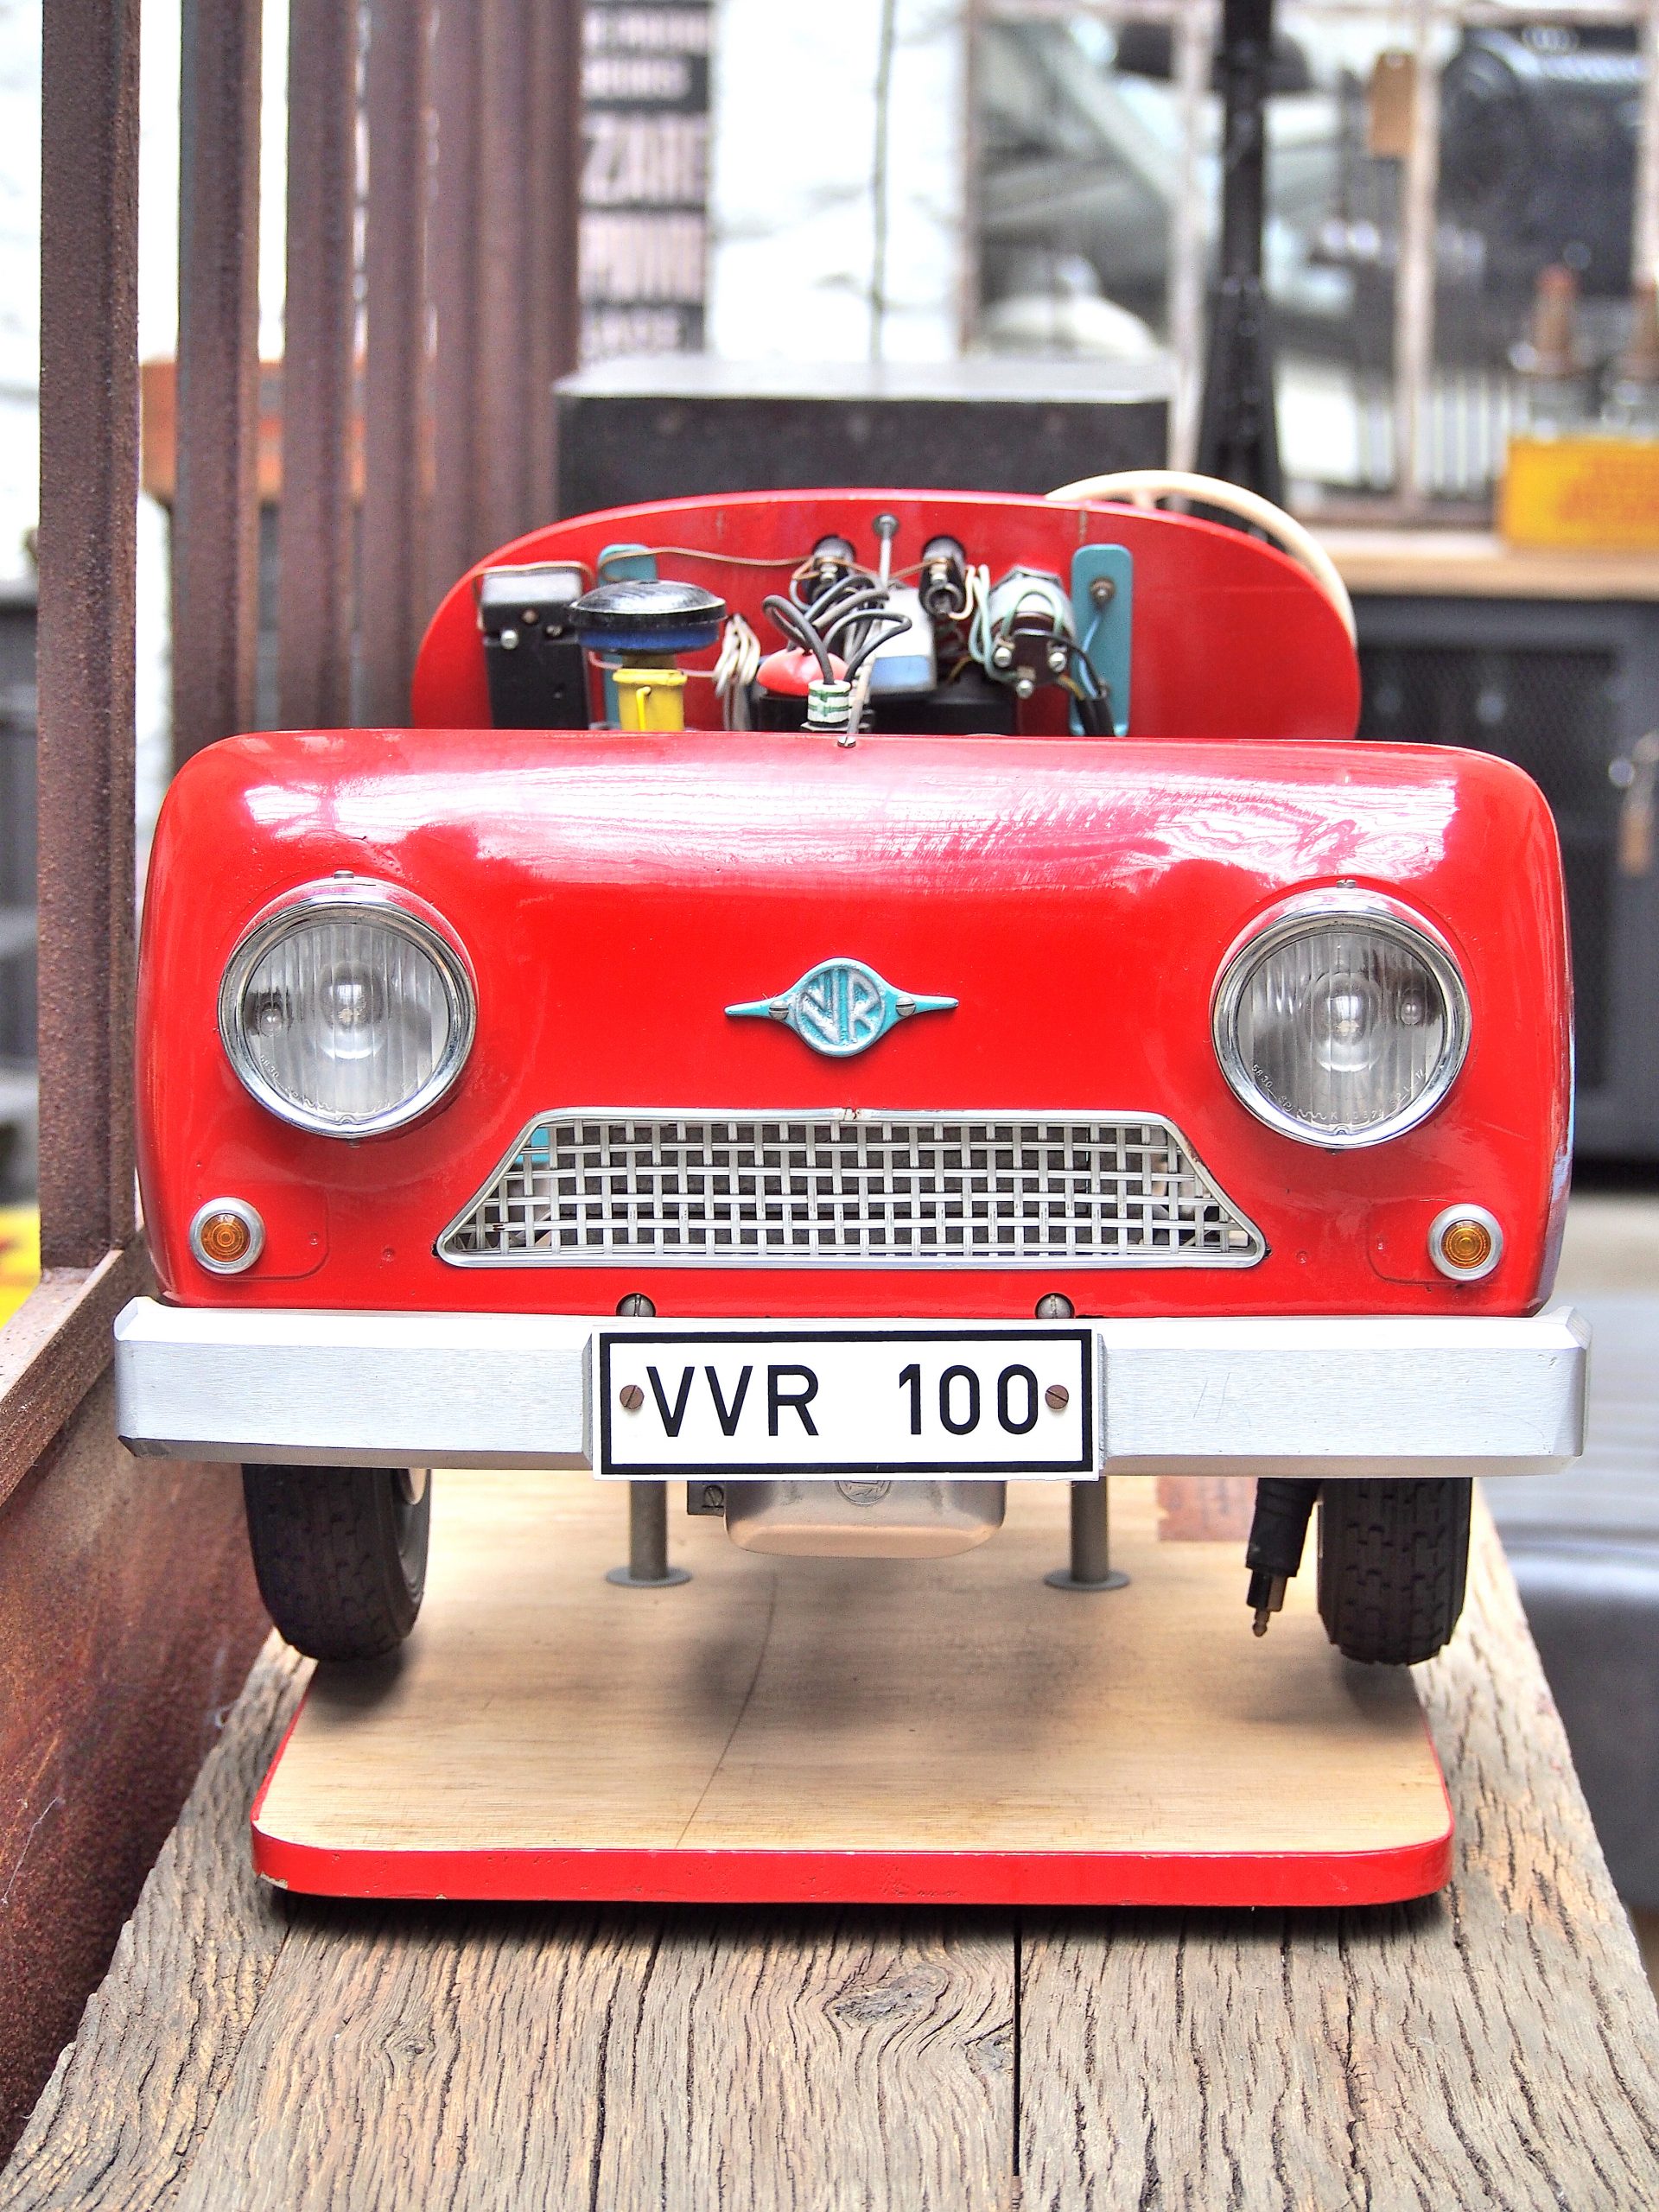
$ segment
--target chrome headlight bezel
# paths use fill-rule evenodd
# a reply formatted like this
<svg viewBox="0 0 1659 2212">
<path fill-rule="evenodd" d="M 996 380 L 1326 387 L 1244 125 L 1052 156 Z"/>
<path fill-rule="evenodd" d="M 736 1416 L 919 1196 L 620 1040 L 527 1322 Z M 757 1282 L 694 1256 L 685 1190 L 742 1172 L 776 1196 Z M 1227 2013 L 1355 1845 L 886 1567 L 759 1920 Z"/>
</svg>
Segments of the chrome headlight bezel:
<svg viewBox="0 0 1659 2212">
<path fill-rule="evenodd" d="M 1383 893 L 1343 887 L 1294 894 L 1261 915 L 1230 946 L 1219 969 L 1212 997 L 1211 1033 L 1215 1053 L 1229 1087 L 1243 1106 L 1264 1125 L 1294 1141 L 1328 1152 L 1361 1149 L 1392 1140 L 1424 1122 L 1442 1103 L 1463 1066 L 1470 1042 L 1471 1013 L 1467 986 L 1452 950 L 1433 925 L 1399 900 Z M 1407 1108 L 1361 1130 L 1321 1128 L 1291 1114 L 1260 1088 L 1238 1046 L 1237 1017 L 1244 993 L 1261 963 L 1284 945 L 1336 923 L 1367 928 L 1401 944 L 1425 964 L 1441 995 L 1446 1036 L 1430 1083 Z"/>
<path fill-rule="evenodd" d="M 476 1027 L 476 995 L 470 964 L 459 938 L 433 908 L 397 887 L 372 880 L 335 878 L 300 885 L 261 911 L 238 940 L 220 979 L 217 1011 L 219 1036 L 231 1066 L 248 1093 L 281 1121 L 309 1133 L 351 1141 L 404 1128 L 434 1109 L 452 1089 L 470 1053 Z M 348 1120 L 321 1115 L 294 1101 L 269 1081 L 249 1047 L 240 1009 L 254 969 L 275 943 L 295 930 L 329 920 L 366 918 L 410 940 L 432 961 L 440 976 L 451 1019 L 446 1049 L 428 1078 L 411 1096 L 395 1108 Z"/>
</svg>

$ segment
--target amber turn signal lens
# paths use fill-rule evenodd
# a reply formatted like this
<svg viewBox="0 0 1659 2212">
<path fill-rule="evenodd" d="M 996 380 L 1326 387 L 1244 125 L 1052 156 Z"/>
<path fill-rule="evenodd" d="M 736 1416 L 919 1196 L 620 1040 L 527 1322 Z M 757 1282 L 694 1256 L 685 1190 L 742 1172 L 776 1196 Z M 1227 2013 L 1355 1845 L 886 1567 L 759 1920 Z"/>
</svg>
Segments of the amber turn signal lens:
<svg viewBox="0 0 1659 2212">
<path fill-rule="evenodd" d="M 265 1243 L 264 1224 L 257 1210 L 238 1198 L 212 1200 L 200 1210 L 190 1224 L 190 1243 L 197 1259 L 210 1273 L 233 1274 L 246 1270 L 258 1257 Z"/>
<path fill-rule="evenodd" d="M 251 1243 L 251 1234 L 247 1224 L 238 1216 L 226 1212 L 211 1214 L 200 1226 L 200 1239 L 204 1256 L 218 1261 L 222 1265 L 233 1265 L 245 1256 Z"/>
<path fill-rule="evenodd" d="M 1493 1240 L 1491 1230 L 1479 1220 L 1465 1217 L 1450 1223 L 1441 1235 L 1440 1249 L 1446 1263 L 1460 1270 L 1472 1271 L 1484 1266 L 1492 1254 Z"/>
</svg>

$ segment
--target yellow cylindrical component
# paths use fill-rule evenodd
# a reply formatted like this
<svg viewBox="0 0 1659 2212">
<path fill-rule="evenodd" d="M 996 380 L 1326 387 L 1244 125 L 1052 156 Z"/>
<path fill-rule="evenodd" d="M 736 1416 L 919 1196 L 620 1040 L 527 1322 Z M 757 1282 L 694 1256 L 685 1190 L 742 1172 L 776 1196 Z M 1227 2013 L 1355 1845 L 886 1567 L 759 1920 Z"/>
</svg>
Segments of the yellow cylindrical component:
<svg viewBox="0 0 1659 2212">
<path fill-rule="evenodd" d="M 626 731 L 679 731 L 684 728 L 683 710 L 684 673 L 677 668 L 625 665 L 612 671 L 618 701 L 618 726 Z"/>
</svg>

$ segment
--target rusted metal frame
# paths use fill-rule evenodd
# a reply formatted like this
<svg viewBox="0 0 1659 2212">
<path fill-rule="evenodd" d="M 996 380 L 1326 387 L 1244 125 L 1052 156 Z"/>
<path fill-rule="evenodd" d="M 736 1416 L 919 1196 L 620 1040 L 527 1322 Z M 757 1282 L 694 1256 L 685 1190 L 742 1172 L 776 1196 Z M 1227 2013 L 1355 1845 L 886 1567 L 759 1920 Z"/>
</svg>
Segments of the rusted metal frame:
<svg viewBox="0 0 1659 2212">
<path fill-rule="evenodd" d="M 111 1362 L 113 1319 L 129 1299 L 154 1288 L 146 1251 L 137 1243 L 110 1253 L 92 1269 L 50 1269 L 0 1334 L 0 1504 L 15 1491 Z"/>
<path fill-rule="evenodd" d="M 425 108 L 430 18 L 427 0 L 371 0 L 365 103 L 368 146 L 368 185 L 365 249 L 366 334 L 364 385 L 365 477 L 359 575 L 363 685 L 361 714 L 367 722 L 399 724 L 407 719 L 409 687 L 422 626 L 429 613 L 424 549 L 429 444 L 425 233 L 429 188 L 429 138 Z"/>
<path fill-rule="evenodd" d="M 173 682 L 175 758 L 177 762 L 253 722 L 257 634 L 258 554 L 257 502 L 259 117 L 262 14 L 260 0 L 182 0 L 181 98 L 177 481 L 173 518 Z"/>
<path fill-rule="evenodd" d="M 288 96 L 287 253 L 283 394 L 283 464 L 277 607 L 279 712 L 284 727 L 328 727 L 346 723 L 351 714 L 352 562 L 354 514 L 353 444 L 358 23 L 356 11 L 335 0 L 290 0 Z"/>
<path fill-rule="evenodd" d="M 528 378 L 524 528 L 554 516 L 557 480 L 556 380 L 576 366 L 581 354 L 578 264 L 581 179 L 583 153 L 582 79 L 583 12 L 580 0 L 543 0 L 532 9 L 529 171 L 531 217 L 525 301 Z"/>
<path fill-rule="evenodd" d="M 134 584 L 137 454 L 137 321 L 138 0 L 53 0 L 43 19 L 39 664 L 39 1027 L 41 1249 L 46 1268 L 93 1268 L 134 1234 L 131 1058 L 134 893 Z"/>
<path fill-rule="evenodd" d="M 435 324 L 433 384 L 434 488 L 430 520 L 429 600 L 435 607 L 442 592 L 489 547 L 482 526 L 479 494 L 480 429 L 477 404 L 479 251 L 480 230 L 479 92 L 481 61 L 480 16 L 474 0 L 440 0 L 434 48 L 433 104 L 437 138 L 437 183 L 429 232 L 429 279 Z"/>
<path fill-rule="evenodd" d="M 500 543 L 530 526 L 528 441 L 531 382 L 527 350 L 526 274 L 533 218 L 526 188 L 531 118 L 529 54 L 532 0 L 477 0 L 482 33 L 479 107 L 481 243 L 480 271 L 477 403 L 480 417 L 479 480 L 481 495 L 480 519 L 486 547 Z"/>
</svg>

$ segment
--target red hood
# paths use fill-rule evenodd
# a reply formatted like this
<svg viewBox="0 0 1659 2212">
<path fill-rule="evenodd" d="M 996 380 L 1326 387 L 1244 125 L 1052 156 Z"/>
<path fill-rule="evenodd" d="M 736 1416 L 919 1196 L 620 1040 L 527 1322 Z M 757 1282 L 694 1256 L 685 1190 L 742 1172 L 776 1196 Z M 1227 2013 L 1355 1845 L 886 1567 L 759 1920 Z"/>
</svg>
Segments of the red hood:
<svg viewBox="0 0 1659 2212">
<path fill-rule="evenodd" d="M 158 829 L 145 923 L 140 1015 L 141 1148 L 147 1215 L 167 1290 L 190 1302 L 610 1311 L 620 1287 L 648 1289 L 663 1313 L 1030 1313 L 1030 1275 L 628 1270 L 455 1270 L 435 1259 L 432 1243 L 540 1111 L 593 1107 L 767 1112 L 817 1108 L 1160 1114 L 1176 1123 L 1225 1193 L 1266 1233 L 1269 1256 L 1248 1271 L 1097 1269 L 1044 1280 L 1087 1312 L 1524 1311 L 1545 1288 L 1549 1217 L 1567 1154 L 1567 990 L 1559 856 L 1544 802 L 1520 772 L 1484 754 L 1391 747 L 874 737 L 846 750 L 826 740 L 715 733 L 671 736 L 419 730 L 252 736 L 213 747 L 182 772 Z M 1417 1131 L 1370 1150 L 1327 1154 L 1268 1131 L 1227 1090 L 1210 1043 L 1210 995 L 1228 946 L 1286 891 L 1348 880 L 1399 896 L 1443 932 L 1466 975 L 1473 1015 L 1470 1057 L 1445 1106 Z M 287 1128 L 243 1092 L 217 1041 L 214 1000 L 226 960 L 251 918 L 277 893 L 345 868 L 416 892 L 454 926 L 477 972 L 479 1028 L 469 1066 L 446 1104 L 413 1128 L 353 1146 Z M 854 957 L 905 992 L 955 997 L 955 1010 L 904 1023 L 855 1059 L 824 1058 L 778 1024 L 729 1019 L 728 1005 L 779 995 L 818 962 Z M 257 1278 L 211 1279 L 187 1257 L 183 1230 L 206 1198 L 238 1192 L 262 1206 L 271 1236 Z M 1506 1228 L 1505 1260 L 1482 1286 L 1445 1285 L 1423 1258 L 1427 1220 L 1454 1200 L 1490 1205 Z"/>
</svg>

